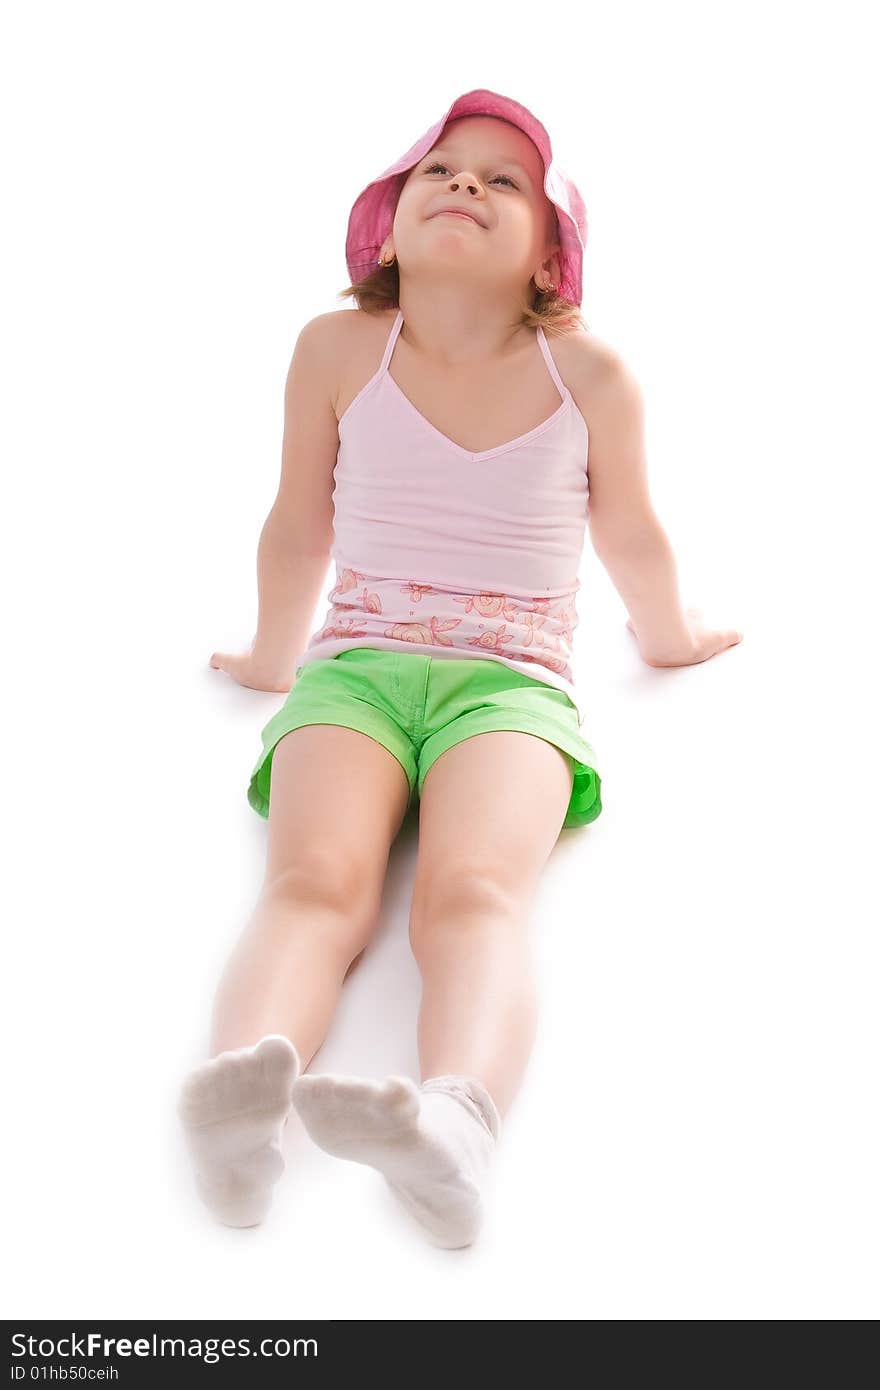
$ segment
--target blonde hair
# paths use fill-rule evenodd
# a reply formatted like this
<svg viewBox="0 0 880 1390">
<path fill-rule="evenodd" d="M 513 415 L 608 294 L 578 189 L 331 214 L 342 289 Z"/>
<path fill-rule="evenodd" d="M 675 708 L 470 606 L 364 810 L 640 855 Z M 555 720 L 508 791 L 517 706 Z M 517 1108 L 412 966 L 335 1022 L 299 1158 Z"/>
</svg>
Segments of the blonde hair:
<svg viewBox="0 0 880 1390">
<path fill-rule="evenodd" d="M 540 325 L 549 336 L 564 336 L 573 331 L 590 331 L 578 307 L 558 295 L 557 291 L 543 292 L 532 284 L 532 302 L 522 311 L 521 324 L 535 329 Z M 390 266 L 379 266 L 367 276 L 338 293 L 337 298 L 354 298 L 359 309 L 369 313 L 379 313 L 390 308 L 399 308 L 399 272 L 396 261 Z"/>
</svg>

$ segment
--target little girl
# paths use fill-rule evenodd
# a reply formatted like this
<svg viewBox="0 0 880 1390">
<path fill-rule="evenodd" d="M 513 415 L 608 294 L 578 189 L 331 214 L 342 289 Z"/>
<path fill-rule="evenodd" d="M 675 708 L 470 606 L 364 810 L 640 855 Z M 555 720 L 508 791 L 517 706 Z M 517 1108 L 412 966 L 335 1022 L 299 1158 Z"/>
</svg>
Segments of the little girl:
<svg viewBox="0 0 880 1390">
<path fill-rule="evenodd" d="M 336 311 L 309 322 L 298 338 L 287 382 L 281 487 L 260 540 L 260 618 L 252 649 L 244 656 L 213 655 L 211 663 L 248 687 L 288 693 L 284 704 L 265 726 L 248 802 L 268 821 L 267 871 L 256 909 L 221 979 L 214 1007 L 210 1056 L 185 1077 L 178 1107 L 201 1198 L 218 1220 L 237 1227 L 261 1223 L 283 1169 L 281 1136 L 293 1104 L 314 1141 L 331 1154 L 375 1167 L 430 1240 L 446 1249 L 468 1245 L 477 1235 L 489 1162 L 533 1045 L 537 1014 L 527 939 L 530 901 L 561 828 L 587 825 L 601 813 L 601 783 L 571 668 L 578 574 L 589 505 L 590 539 L 627 606 L 641 656 L 652 666 L 698 663 L 741 640 L 740 632 L 708 630 L 679 600 L 673 555 L 647 494 L 639 389 L 617 356 L 588 332 L 580 313 L 586 217 L 582 196 L 554 162 L 547 130 L 523 105 L 482 88 L 459 97 L 435 126 L 359 195 L 350 214 L 345 252 L 357 311 Z M 374 934 L 389 851 L 407 811 L 419 802 L 419 847 L 408 932 L 424 986 L 418 1028 L 421 1081 L 304 1073 L 327 1032 L 345 975 Z M 308 631 L 331 555 L 337 567 L 328 610 L 316 632 Z"/>
</svg>

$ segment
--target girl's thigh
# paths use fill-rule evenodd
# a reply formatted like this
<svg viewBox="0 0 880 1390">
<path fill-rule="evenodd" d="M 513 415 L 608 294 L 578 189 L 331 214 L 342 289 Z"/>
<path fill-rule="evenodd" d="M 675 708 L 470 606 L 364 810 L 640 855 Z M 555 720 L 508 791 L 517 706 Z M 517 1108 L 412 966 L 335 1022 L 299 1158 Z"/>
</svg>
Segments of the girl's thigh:
<svg viewBox="0 0 880 1390">
<path fill-rule="evenodd" d="M 353 908 L 378 909 L 390 850 L 408 806 L 409 788 L 406 773 L 394 755 L 370 736 L 344 726 L 317 724 L 297 728 L 282 736 L 273 752 L 269 809 L 266 872 L 267 885 L 286 877 L 322 887 L 328 895 Z"/>
<path fill-rule="evenodd" d="M 500 730 L 473 735 L 445 751 L 429 769 L 420 797 L 419 844 L 413 899 L 415 916 L 449 893 L 460 894 L 487 890 L 519 902 L 530 897 L 561 830 L 571 796 L 573 773 L 572 757 L 545 739 L 518 731 Z"/>
</svg>

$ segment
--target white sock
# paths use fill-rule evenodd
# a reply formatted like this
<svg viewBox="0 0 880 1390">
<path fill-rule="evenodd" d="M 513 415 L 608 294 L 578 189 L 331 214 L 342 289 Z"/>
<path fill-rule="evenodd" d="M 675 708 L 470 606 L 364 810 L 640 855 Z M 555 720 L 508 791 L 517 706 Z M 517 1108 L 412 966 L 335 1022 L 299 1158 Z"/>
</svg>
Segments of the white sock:
<svg viewBox="0 0 880 1390">
<path fill-rule="evenodd" d="M 194 1166 L 197 1190 L 208 1208 L 226 1225 L 242 1227 L 260 1224 L 270 1207 L 274 1186 L 284 1170 L 280 1138 L 291 1108 L 291 1087 L 300 1070 L 300 1060 L 294 1045 L 283 1035 L 268 1034 L 255 1045 L 221 1053 L 193 1069 L 183 1083 L 177 1109 Z"/>
<path fill-rule="evenodd" d="M 500 1132 L 500 1115 L 488 1091 L 476 1078 L 450 1074 L 429 1079 L 420 1087 L 408 1077 L 392 1077 L 382 1082 L 357 1077 L 305 1074 L 293 1085 L 293 1103 L 312 1139 L 330 1154 L 374 1167 L 382 1173 L 395 1195 L 435 1242 L 446 1249 L 470 1245 L 479 1231 L 483 1213 L 482 1194 L 485 1176 Z"/>
</svg>

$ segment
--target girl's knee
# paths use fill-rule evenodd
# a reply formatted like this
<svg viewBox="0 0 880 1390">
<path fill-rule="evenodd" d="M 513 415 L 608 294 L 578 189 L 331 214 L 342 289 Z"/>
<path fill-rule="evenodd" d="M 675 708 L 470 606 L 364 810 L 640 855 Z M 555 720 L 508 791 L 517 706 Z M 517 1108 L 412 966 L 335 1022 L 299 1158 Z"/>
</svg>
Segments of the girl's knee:
<svg viewBox="0 0 880 1390">
<path fill-rule="evenodd" d="M 306 840 L 289 851 L 283 864 L 267 869 L 263 892 L 299 903 L 332 908 L 353 914 L 372 906 L 377 890 L 375 870 L 355 854 L 340 853 L 339 846 L 319 841 Z"/>
<path fill-rule="evenodd" d="M 414 888 L 409 929 L 410 941 L 414 952 L 454 933 L 458 935 L 490 922 L 502 921 L 508 923 L 523 916 L 523 896 L 517 885 L 507 882 L 484 863 L 472 862 L 465 858 L 458 862 L 446 865 L 436 874 L 426 873 Z"/>
</svg>

